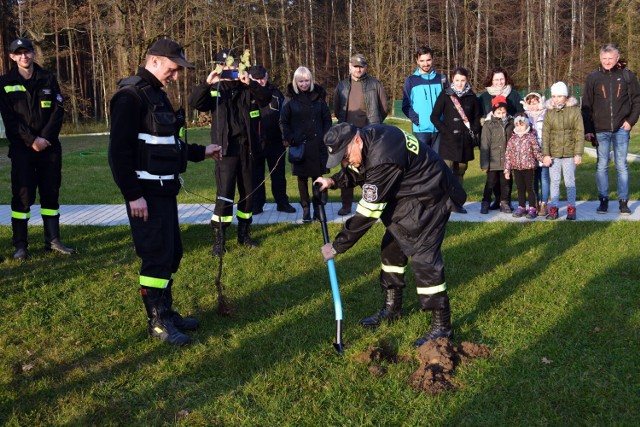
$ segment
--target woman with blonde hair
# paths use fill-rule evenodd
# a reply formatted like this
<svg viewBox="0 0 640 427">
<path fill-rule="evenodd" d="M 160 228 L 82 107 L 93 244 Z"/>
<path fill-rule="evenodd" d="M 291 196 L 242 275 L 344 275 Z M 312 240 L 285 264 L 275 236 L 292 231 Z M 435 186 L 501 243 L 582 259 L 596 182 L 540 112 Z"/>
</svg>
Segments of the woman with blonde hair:
<svg viewBox="0 0 640 427">
<path fill-rule="evenodd" d="M 303 210 L 303 223 L 311 222 L 309 188 L 309 177 L 312 184 L 315 179 L 330 171 L 326 168 L 328 157 L 327 149 L 323 142 L 324 135 L 331 126 L 331 116 L 326 100 L 326 92 L 322 86 L 314 83 L 313 75 L 308 68 L 301 66 L 294 72 L 292 82 L 288 85 L 285 95 L 286 99 L 280 115 L 280 124 L 285 145 L 293 147 L 304 144 L 304 154 L 302 159 L 292 164 L 292 174 L 297 177 L 301 206 Z"/>
</svg>

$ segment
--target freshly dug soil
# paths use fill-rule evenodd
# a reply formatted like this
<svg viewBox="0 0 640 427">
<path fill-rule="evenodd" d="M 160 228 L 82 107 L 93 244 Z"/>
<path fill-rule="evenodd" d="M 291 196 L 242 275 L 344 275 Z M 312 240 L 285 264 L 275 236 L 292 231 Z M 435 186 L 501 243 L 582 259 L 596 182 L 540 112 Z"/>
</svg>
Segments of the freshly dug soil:
<svg viewBox="0 0 640 427">
<path fill-rule="evenodd" d="M 455 346 L 446 338 L 439 338 L 435 340 L 430 340 L 426 342 L 417 349 L 417 355 L 420 362 L 420 367 L 410 376 L 410 383 L 412 387 L 420 391 L 431 394 L 437 394 L 455 388 L 454 381 L 454 375 L 456 367 L 467 360 L 473 358 L 487 358 L 491 355 L 488 346 L 468 342 L 464 342 L 459 346 Z"/>
<path fill-rule="evenodd" d="M 464 341 L 459 346 L 455 346 L 446 338 L 439 338 L 435 340 L 431 340 L 426 342 L 416 350 L 420 365 L 416 371 L 409 377 L 409 382 L 412 387 L 419 391 L 431 394 L 437 394 L 449 390 L 455 389 L 454 374 L 457 366 L 473 358 L 488 358 L 491 353 L 487 346 Z M 386 340 L 381 340 L 378 346 L 370 346 L 363 352 L 355 356 L 355 360 L 361 363 L 369 363 L 369 373 L 374 376 L 384 376 L 388 370 L 381 364 L 388 363 L 410 362 L 414 360 L 409 356 L 399 356 L 396 348 Z"/>
</svg>

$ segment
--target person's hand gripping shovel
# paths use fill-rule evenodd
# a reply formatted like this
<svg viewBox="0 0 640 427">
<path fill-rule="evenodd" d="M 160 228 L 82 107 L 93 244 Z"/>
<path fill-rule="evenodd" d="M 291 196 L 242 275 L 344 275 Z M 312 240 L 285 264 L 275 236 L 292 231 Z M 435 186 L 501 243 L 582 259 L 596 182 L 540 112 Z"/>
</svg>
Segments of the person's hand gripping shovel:
<svg viewBox="0 0 640 427">
<path fill-rule="evenodd" d="M 342 355 L 344 348 L 344 344 L 342 340 L 342 306 L 338 284 L 334 260 L 328 258 L 327 263 L 335 311 L 336 327 L 336 341 L 334 345 L 335 350 Z M 327 202 L 327 194 L 326 190 L 322 191 L 320 189 L 322 185 L 316 182 L 313 186 L 313 200 L 314 210 L 321 224 L 322 232 L 325 245 L 330 243 L 327 225 L 327 219 L 325 209 L 325 205 Z"/>
</svg>

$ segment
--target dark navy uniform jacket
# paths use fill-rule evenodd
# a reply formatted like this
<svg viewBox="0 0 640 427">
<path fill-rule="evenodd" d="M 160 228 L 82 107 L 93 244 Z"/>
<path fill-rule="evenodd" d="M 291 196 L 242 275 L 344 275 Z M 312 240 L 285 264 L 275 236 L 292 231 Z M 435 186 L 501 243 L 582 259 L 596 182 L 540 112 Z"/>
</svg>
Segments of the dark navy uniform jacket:
<svg viewBox="0 0 640 427">
<path fill-rule="evenodd" d="M 337 187 L 353 187 L 361 184 L 363 195 L 353 216 L 347 222 L 332 244 L 337 253 L 346 252 L 380 218 L 388 230 L 399 243 L 405 255 L 410 256 L 423 246 L 429 243 L 429 231 L 448 219 L 452 203 L 461 207 L 466 199 L 466 194 L 451 171 L 436 153 L 413 136 L 393 126 L 378 124 L 366 126 L 359 131 L 364 142 L 363 153 L 363 163 L 359 169 L 345 168 L 332 177 Z"/>
</svg>

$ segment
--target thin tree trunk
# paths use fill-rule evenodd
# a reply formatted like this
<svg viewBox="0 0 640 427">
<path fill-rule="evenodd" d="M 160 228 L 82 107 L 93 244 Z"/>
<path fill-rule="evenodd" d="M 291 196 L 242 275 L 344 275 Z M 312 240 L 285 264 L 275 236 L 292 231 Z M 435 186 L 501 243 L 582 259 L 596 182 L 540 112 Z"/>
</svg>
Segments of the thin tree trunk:
<svg viewBox="0 0 640 427">
<path fill-rule="evenodd" d="M 285 70 L 292 72 L 289 62 L 289 52 L 287 38 L 286 29 L 285 10 L 286 0 L 281 0 L 281 11 L 280 9 L 281 14 L 280 19 L 281 17 L 281 24 L 282 46 L 282 54 L 285 66 Z"/>
<path fill-rule="evenodd" d="M 573 66 L 575 51 L 575 41 L 576 21 L 577 17 L 576 10 L 576 0 L 571 0 L 571 21 L 570 44 L 570 53 L 568 70 L 567 77 L 568 82 L 572 82 L 573 74 Z"/>
<path fill-rule="evenodd" d="M 69 16 L 69 12 L 68 7 L 67 0 L 64 1 L 65 18 L 69 48 L 69 59 L 70 73 L 69 78 L 71 86 L 71 92 L 70 97 L 72 109 L 71 114 L 72 122 L 75 126 L 78 121 L 78 112 L 76 91 L 75 82 L 75 66 L 74 55 L 73 34 L 70 23 Z"/>
<path fill-rule="evenodd" d="M 313 74 L 316 75 L 315 64 L 315 36 L 314 21 L 313 0 L 309 0 L 309 13 L 310 41 L 311 39 L 310 48 L 310 63 L 311 69 Z"/>
<path fill-rule="evenodd" d="M 274 63 L 273 51 L 270 32 L 270 28 L 269 21 L 267 13 L 266 4 L 266 0 L 263 0 L 263 8 L 265 23 L 266 33 L 267 37 L 268 49 L 269 53 L 270 67 L 273 67 Z"/>
</svg>

